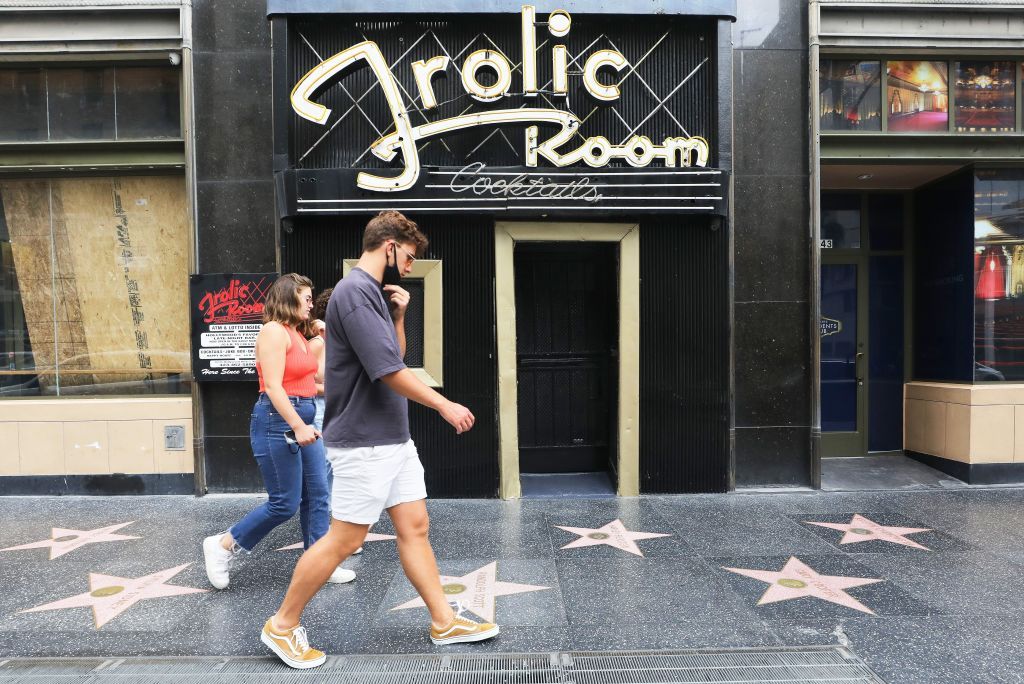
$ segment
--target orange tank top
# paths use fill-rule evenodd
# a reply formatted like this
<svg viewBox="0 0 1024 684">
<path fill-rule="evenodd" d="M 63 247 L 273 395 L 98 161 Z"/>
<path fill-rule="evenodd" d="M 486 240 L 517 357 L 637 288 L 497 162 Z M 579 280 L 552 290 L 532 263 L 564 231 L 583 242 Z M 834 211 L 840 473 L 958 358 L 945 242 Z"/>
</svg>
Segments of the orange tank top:
<svg viewBox="0 0 1024 684">
<path fill-rule="evenodd" d="M 288 396 L 315 397 L 317 393 L 315 382 L 315 375 L 318 369 L 318 364 L 315 354 L 310 350 L 307 342 L 299 333 L 289 326 L 285 327 L 292 339 L 292 344 L 285 357 L 285 366 L 282 381 L 282 386 Z M 256 367 L 258 375 L 260 392 L 265 392 L 263 373 L 260 365 L 257 360 Z"/>
</svg>

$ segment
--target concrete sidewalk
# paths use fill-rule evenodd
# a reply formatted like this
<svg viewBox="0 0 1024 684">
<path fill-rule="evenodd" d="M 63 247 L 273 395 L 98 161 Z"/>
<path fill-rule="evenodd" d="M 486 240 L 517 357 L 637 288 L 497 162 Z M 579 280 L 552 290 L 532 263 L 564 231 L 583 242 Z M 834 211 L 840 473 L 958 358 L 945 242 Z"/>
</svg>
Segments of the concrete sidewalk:
<svg viewBox="0 0 1024 684">
<path fill-rule="evenodd" d="M 951 491 L 707 495 L 588 500 L 447 500 L 430 502 L 432 536 L 448 593 L 478 617 L 497 619 L 503 631 L 493 642 L 436 649 L 426 636 L 427 616 L 401 572 L 389 523 L 382 521 L 363 555 L 346 563 L 359 575 L 352 584 L 326 587 L 311 604 L 304 619 L 313 644 L 333 655 L 423 653 L 466 654 L 846 645 L 889 682 L 1022 682 L 1024 621 L 1024 489 L 964 489 Z M 233 656 L 265 655 L 257 632 L 280 601 L 300 550 L 280 550 L 298 541 L 297 520 L 281 527 L 235 569 L 229 589 L 210 591 L 202 565 L 200 539 L 227 527 L 259 501 L 258 497 L 0 498 L 0 578 L 0 652 L 3 658 L 36 657 Z"/>
</svg>

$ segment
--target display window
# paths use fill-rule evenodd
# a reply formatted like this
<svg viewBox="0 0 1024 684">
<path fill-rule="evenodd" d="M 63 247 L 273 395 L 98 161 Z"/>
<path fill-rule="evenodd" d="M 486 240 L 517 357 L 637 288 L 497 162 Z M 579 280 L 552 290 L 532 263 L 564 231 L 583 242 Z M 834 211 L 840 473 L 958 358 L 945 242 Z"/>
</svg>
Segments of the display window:
<svg viewBox="0 0 1024 684">
<path fill-rule="evenodd" d="M 893 132 L 944 132 L 948 130 L 949 111 L 948 66 L 946 62 L 934 61 L 887 61 L 886 66 L 887 82 L 886 107 L 888 118 L 888 131 Z"/>
<path fill-rule="evenodd" d="M 2 279 L 0 305 L 0 396 L 68 396 L 126 394 L 182 394 L 191 391 L 188 309 L 189 238 L 184 178 L 180 176 L 142 176 L 134 177 L 13 180 L 0 182 L 0 260 Z"/>
<path fill-rule="evenodd" d="M 1024 170 L 1008 170 L 983 169 L 977 171 L 975 183 L 974 266 L 975 316 L 975 380 L 1024 380 Z"/>
<path fill-rule="evenodd" d="M 819 111 L 822 131 L 881 131 L 880 61 L 842 60 L 822 60 L 820 65 L 819 86 Z"/>
<path fill-rule="evenodd" d="M 1015 64 L 1011 61 L 957 61 L 955 65 L 956 73 L 955 96 L 955 131 L 963 133 L 980 133 L 1011 132 L 1015 130 L 1016 112 Z"/>
</svg>

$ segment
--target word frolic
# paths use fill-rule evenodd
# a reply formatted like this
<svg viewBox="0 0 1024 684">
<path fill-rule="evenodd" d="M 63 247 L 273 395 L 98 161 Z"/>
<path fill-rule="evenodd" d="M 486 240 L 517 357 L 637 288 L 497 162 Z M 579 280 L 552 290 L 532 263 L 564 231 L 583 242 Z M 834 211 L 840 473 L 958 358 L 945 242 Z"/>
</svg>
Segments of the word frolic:
<svg viewBox="0 0 1024 684">
<path fill-rule="evenodd" d="M 363 189 L 388 192 L 408 190 L 416 184 L 420 171 L 417 141 L 480 126 L 525 124 L 525 165 L 536 168 L 541 157 L 559 168 L 582 163 L 592 167 L 604 167 L 613 159 L 620 159 L 634 167 L 644 167 L 659 159 L 666 167 L 707 165 L 710 145 L 701 137 L 666 137 L 660 144 L 643 135 L 633 135 L 621 144 L 615 144 L 602 135 L 588 137 L 576 149 L 566 149 L 581 125 L 580 119 L 570 112 L 552 108 L 531 107 L 489 110 L 442 119 L 414 126 L 400 86 L 376 42 L 366 40 L 328 58 L 305 74 L 291 91 L 292 110 L 305 119 L 325 126 L 331 110 L 311 99 L 339 73 L 363 60 L 378 80 L 393 119 L 394 131 L 372 143 L 370 149 L 376 157 L 390 162 L 401 151 L 405 167 L 398 176 L 389 177 L 360 172 L 356 184 Z M 522 96 L 533 99 L 542 93 L 558 97 L 568 95 L 569 56 L 565 44 L 554 45 L 551 51 L 553 79 L 542 87 L 538 81 L 537 19 L 534 6 L 526 5 L 521 9 Z M 514 67 L 506 56 L 492 48 L 469 53 L 458 70 L 465 93 L 480 102 L 492 103 L 511 93 Z M 583 62 L 582 78 L 585 91 L 598 101 L 613 102 L 621 96 L 620 86 L 630 72 L 627 57 L 614 50 L 602 49 L 591 53 Z M 420 101 L 425 111 L 438 107 L 432 79 L 452 67 L 446 54 L 411 63 Z M 558 10 L 549 14 L 545 23 L 552 37 L 565 37 L 573 24 L 569 12 Z M 604 84 L 598 78 L 598 71 L 610 69 L 623 75 L 618 84 Z M 498 76 L 489 86 L 482 83 L 479 77 L 484 68 Z M 542 141 L 540 124 L 559 129 Z"/>
</svg>

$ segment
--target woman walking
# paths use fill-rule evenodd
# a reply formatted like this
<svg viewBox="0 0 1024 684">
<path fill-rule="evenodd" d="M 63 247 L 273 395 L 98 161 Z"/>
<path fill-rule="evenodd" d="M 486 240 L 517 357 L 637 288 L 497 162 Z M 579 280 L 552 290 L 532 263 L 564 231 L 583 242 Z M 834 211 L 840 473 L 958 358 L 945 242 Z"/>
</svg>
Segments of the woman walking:
<svg viewBox="0 0 1024 684">
<path fill-rule="evenodd" d="M 322 291 L 316 296 L 312 311 L 310 324 L 306 328 L 306 336 L 310 346 L 318 360 L 318 371 L 316 377 L 317 396 L 315 398 L 316 412 L 314 422 L 315 428 L 322 433 L 325 413 L 325 398 L 323 381 L 324 377 L 326 353 L 326 310 L 334 287 Z M 327 486 L 329 492 L 333 485 L 333 474 L 331 465 L 328 460 L 327 469 Z M 358 555 L 364 551 L 361 545 L 352 555 Z"/>
<path fill-rule="evenodd" d="M 278 278 L 267 293 L 263 318 L 264 324 L 256 340 L 256 365 L 260 393 L 253 410 L 250 426 L 251 445 L 269 496 L 268 501 L 253 510 L 223 534 L 207 537 L 202 543 L 209 582 L 217 589 L 228 587 L 231 562 L 240 551 L 249 553 L 270 531 L 299 512 L 304 548 L 310 548 L 330 527 L 329 492 L 325 454 L 319 430 L 313 426 L 315 415 L 317 357 L 299 330 L 308 323 L 313 302 L 311 280 L 292 272 Z M 338 566 L 328 580 L 340 584 L 355 578 L 354 572 Z"/>
</svg>

